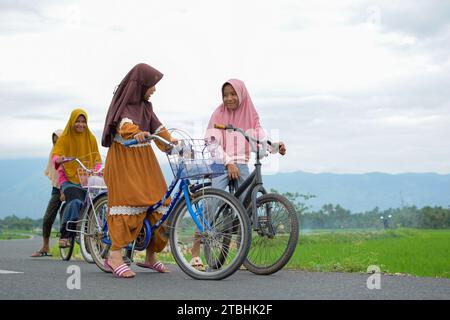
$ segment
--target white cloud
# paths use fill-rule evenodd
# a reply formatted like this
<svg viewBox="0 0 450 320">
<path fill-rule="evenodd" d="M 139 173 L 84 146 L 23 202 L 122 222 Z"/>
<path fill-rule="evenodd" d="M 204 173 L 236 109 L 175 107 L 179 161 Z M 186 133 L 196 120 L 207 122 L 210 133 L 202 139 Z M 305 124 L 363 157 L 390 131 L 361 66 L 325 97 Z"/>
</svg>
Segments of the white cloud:
<svg viewBox="0 0 450 320">
<path fill-rule="evenodd" d="M 0 3 L 0 45 L 2 49 L 0 64 L 0 110 L 4 115 L 0 120 L 2 133 L 0 158 L 46 156 L 50 145 L 49 136 L 54 129 L 63 127 L 73 108 L 84 107 L 90 115 L 90 126 L 99 140 L 114 88 L 133 65 L 145 61 L 163 72 L 164 76 L 152 101 L 158 116 L 170 127 L 180 127 L 201 136 L 211 113 L 220 102 L 220 86 L 225 80 L 234 77 L 245 81 L 267 130 L 286 142 L 289 156 L 277 159 L 280 170 L 351 172 L 382 171 L 388 172 L 423 171 L 450 172 L 450 151 L 443 137 L 450 136 L 450 92 L 449 27 L 445 2 L 411 2 L 367 1 L 356 4 L 351 1 L 230 1 L 226 3 L 207 1 L 84 1 L 43 1 L 30 3 L 26 1 L 4 1 Z"/>
</svg>

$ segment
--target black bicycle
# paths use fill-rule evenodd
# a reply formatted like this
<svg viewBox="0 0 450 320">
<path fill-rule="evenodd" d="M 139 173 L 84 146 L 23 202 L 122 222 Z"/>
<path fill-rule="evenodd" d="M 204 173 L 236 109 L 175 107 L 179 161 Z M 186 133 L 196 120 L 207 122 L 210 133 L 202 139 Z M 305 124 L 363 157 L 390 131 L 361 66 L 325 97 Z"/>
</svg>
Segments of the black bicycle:
<svg viewBox="0 0 450 320">
<path fill-rule="evenodd" d="M 267 150 L 269 146 L 278 151 L 279 145 L 268 140 L 260 141 L 250 136 L 241 129 L 228 125 L 214 124 L 215 129 L 227 130 L 241 133 L 245 138 L 251 147 L 252 152 L 256 153 L 256 157 L 255 168 L 248 178 L 237 188 L 235 186 L 235 180 L 230 180 L 229 188 L 231 193 L 237 198 L 241 200 L 249 215 L 252 227 L 252 233 L 251 246 L 246 259 L 243 264 L 249 271 L 259 275 L 270 275 L 280 270 L 288 263 L 294 252 L 298 242 L 299 234 L 299 224 L 297 215 L 293 204 L 286 198 L 280 194 L 272 193 L 268 193 L 263 186 L 261 167 L 261 159 L 268 155 Z M 229 244 L 223 242 L 224 247 L 228 247 Z"/>
</svg>

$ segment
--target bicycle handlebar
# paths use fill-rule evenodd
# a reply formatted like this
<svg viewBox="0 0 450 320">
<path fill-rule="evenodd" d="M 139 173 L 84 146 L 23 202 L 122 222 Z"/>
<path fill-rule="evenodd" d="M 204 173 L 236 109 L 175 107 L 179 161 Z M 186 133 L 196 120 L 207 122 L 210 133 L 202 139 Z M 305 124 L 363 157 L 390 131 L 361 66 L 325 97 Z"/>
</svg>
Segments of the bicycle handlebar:
<svg viewBox="0 0 450 320">
<path fill-rule="evenodd" d="M 59 164 L 61 164 L 73 161 L 77 162 L 81 167 L 89 173 L 98 173 L 102 171 L 104 169 L 102 168 L 96 172 L 93 170 L 86 167 L 78 158 L 72 157 L 65 157 L 64 160 Z"/>
<path fill-rule="evenodd" d="M 251 147 L 253 152 L 256 152 L 257 148 L 254 144 L 262 144 L 266 143 L 274 148 L 278 149 L 279 147 L 278 143 L 274 143 L 267 139 L 263 141 L 257 139 L 250 136 L 243 130 L 235 127 L 230 124 L 226 125 L 220 124 L 214 124 L 214 128 L 222 130 L 226 130 L 238 132 L 242 134 L 249 143 Z"/>
<path fill-rule="evenodd" d="M 161 142 L 167 146 L 174 146 L 174 144 L 157 135 L 151 135 L 148 137 L 146 137 L 146 140 L 149 141 L 155 139 L 159 140 Z M 138 144 L 139 142 L 135 139 L 131 139 L 123 142 L 123 145 L 127 147 Z"/>
<path fill-rule="evenodd" d="M 226 129 L 226 126 L 222 124 L 214 124 L 214 128 L 224 130 Z"/>
</svg>

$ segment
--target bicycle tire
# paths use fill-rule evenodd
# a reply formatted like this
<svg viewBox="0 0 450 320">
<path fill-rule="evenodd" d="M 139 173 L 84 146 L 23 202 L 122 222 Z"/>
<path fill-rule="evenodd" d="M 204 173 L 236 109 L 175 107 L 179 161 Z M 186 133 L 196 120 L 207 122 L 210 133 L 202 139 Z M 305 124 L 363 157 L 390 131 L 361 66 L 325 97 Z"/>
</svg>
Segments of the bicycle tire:
<svg viewBox="0 0 450 320">
<path fill-rule="evenodd" d="M 88 220 L 90 210 L 84 210 L 83 214 L 81 216 L 80 232 L 79 237 L 79 241 L 80 251 L 85 261 L 89 263 L 94 263 L 94 261 L 90 253 L 90 251 L 87 241 L 88 243 L 88 236 L 86 236 L 87 228 L 87 218 Z"/>
<path fill-rule="evenodd" d="M 73 253 L 75 242 L 75 235 L 74 233 L 70 233 L 68 240 L 70 245 L 68 247 L 64 248 L 59 247 L 60 256 L 62 260 L 67 261 L 71 259 Z M 64 204 L 61 208 L 60 214 L 61 220 L 60 218 L 60 223 L 62 223 L 65 211 L 65 209 L 68 207 Z"/>
<path fill-rule="evenodd" d="M 288 199 L 281 195 L 273 193 L 269 193 L 257 198 L 257 208 L 260 209 L 265 205 L 270 203 L 278 205 L 283 211 L 286 216 L 282 222 L 281 211 L 268 213 L 266 206 L 265 214 L 266 216 L 258 214 L 261 231 L 258 233 L 253 230 L 250 250 L 248 255 L 243 264 L 250 272 L 260 275 L 270 275 L 280 270 L 288 263 L 294 252 L 298 243 L 299 233 L 299 224 L 297 215 L 294 207 Z M 263 261 L 264 257 L 269 258 L 271 256 L 276 258 L 271 261 Z M 286 232 L 286 223 L 289 223 L 289 233 Z M 251 206 L 248 210 L 251 216 Z M 275 231 L 275 235 L 273 237 L 273 231 Z M 265 221 L 266 226 L 262 225 Z M 288 239 L 284 241 L 287 235 Z M 257 250 L 261 250 L 260 254 Z M 277 255 L 277 252 L 282 253 Z M 268 229 L 273 228 L 273 230 Z"/>
<path fill-rule="evenodd" d="M 107 228 L 108 201 L 107 192 L 103 195 L 98 197 L 90 208 L 88 213 L 87 226 L 87 232 L 90 236 L 87 236 L 88 241 L 87 241 L 89 250 L 94 263 L 103 271 L 107 273 L 111 273 L 110 269 L 104 266 L 104 260 L 108 255 L 111 245 L 103 242 Z"/>
<path fill-rule="evenodd" d="M 205 246 L 205 255 L 206 261 L 211 268 L 215 269 L 219 269 L 224 263 L 227 257 L 229 252 L 230 242 L 230 238 L 225 236 L 220 241 L 223 248 L 220 255 L 217 257 L 212 256 L 211 248 L 209 246 Z M 233 225 L 234 221 L 228 216 L 224 222 L 225 227 L 223 228 L 229 233 L 233 232 Z M 219 208 L 217 215 L 223 210 L 227 210 L 229 208 Z"/>
<path fill-rule="evenodd" d="M 195 279 L 202 280 L 219 280 L 227 278 L 239 269 L 247 255 L 250 245 L 250 240 L 251 234 L 249 217 L 238 199 L 226 192 L 218 189 L 209 188 L 200 190 L 195 193 L 191 196 L 191 202 L 193 207 L 208 198 L 215 201 L 221 201 L 232 209 L 229 214 L 232 214 L 238 223 L 236 229 L 233 233 L 226 232 L 227 224 L 222 223 L 217 219 L 210 219 L 211 224 L 214 222 L 210 231 L 206 232 L 202 235 L 203 239 L 211 249 L 216 244 L 222 245 L 224 241 L 216 241 L 222 237 L 230 237 L 230 248 L 233 249 L 228 251 L 220 268 L 211 268 L 207 265 L 204 271 L 198 270 L 190 264 L 189 258 L 193 256 L 189 254 L 187 242 L 196 240 L 194 235 L 197 229 L 195 224 L 188 211 L 184 200 L 175 209 L 169 226 L 170 232 L 170 245 L 172 254 L 177 264 L 186 274 Z M 204 207 L 204 216 L 212 217 L 213 215 L 206 213 L 210 210 L 215 210 L 213 206 L 214 202 L 206 203 L 206 210 Z M 235 238 L 236 242 L 231 242 Z M 221 206 L 217 206 L 216 210 Z"/>
<path fill-rule="evenodd" d="M 71 258 L 74 250 L 75 242 L 75 234 L 71 233 L 68 238 L 69 246 L 65 248 L 59 248 L 60 254 L 61 259 L 65 261 L 69 261 Z"/>
</svg>

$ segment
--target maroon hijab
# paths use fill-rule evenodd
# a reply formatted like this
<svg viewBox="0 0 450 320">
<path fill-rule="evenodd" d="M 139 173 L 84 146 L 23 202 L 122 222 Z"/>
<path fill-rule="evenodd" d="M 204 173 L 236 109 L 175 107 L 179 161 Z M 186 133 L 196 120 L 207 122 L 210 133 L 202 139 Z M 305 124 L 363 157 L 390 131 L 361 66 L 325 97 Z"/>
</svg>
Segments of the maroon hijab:
<svg viewBox="0 0 450 320">
<path fill-rule="evenodd" d="M 105 147 L 110 147 L 114 137 L 118 123 L 124 118 L 128 118 L 132 120 L 134 124 L 138 125 L 141 130 L 153 133 L 161 124 L 153 111 L 152 103 L 148 101 L 144 101 L 144 95 L 147 90 L 157 84 L 163 76 L 163 74 L 147 64 L 141 63 L 132 68 L 121 82 L 113 96 L 106 118 L 102 139 L 102 145 Z"/>
</svg>

